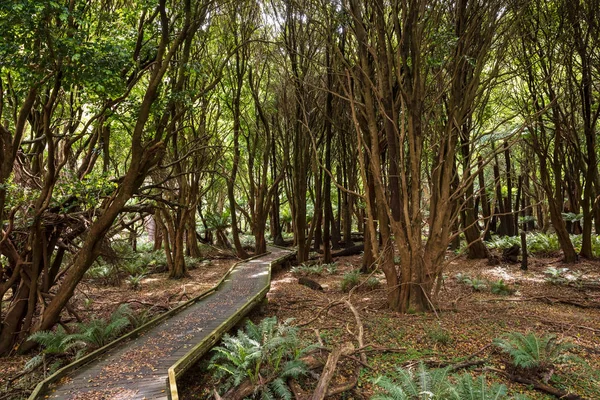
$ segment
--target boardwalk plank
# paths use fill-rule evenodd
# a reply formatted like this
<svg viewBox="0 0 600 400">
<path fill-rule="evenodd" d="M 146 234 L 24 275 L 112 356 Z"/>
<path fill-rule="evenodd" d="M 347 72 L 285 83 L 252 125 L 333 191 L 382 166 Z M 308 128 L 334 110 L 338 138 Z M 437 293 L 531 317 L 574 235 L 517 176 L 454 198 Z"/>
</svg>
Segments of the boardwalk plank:
<svg viewBox="0 0 600 400">
<path fill-rule="evenodd" d="M 199 342 L 212 334 L 250 299 L 257 295 L 268 283 L 268 269 L 271 262 L 291 252 L 280 248 L 268 248 L 272 252 L 260 258 L 239 264 L 218 290 L 163 322 L 137 338 L 123 343 L 92 362 L 79 368 L 60 381 L 62 383 L 51 388 L 47 394 L 50 399 L 79 400 L 90 400 L 99 399 L 112 400 L 135 399 L 167 399 L 167 369 L 186 354 Z"/>
</svg>

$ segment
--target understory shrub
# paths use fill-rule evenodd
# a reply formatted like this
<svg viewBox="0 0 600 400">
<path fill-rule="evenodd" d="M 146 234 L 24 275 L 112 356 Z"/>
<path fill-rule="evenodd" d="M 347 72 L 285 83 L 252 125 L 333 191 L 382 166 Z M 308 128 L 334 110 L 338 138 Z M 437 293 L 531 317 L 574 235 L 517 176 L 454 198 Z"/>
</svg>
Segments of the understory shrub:
<svg viewBox="0 0 600 400">
<path fill-rule="evenodd" d="M 435 327 L 425 329 L 426 334 L 432 342 L 444 345 L 448 344 L 452 341 L 452 337 L 450 332 L 440 326 L 433 326 Z"/>
<path fill-rule="evenodd" d="M 493 294 L 502 295 L 509 295 L 514 293 L 516 291 L 512 288 L 502 279 L 500 279 L 500 280 L 492 282 L 491 285 L 491 291 Z"/>
<path fill-rule="evenodd" d="M 337 271 L 337 263 L 333 263 L 325 264 L 300 264 L 302 265 L 292 267 L 290 271 L 294 274 L 299 275 L 316 275 L 320 276 L 325 273 L 330 274 L 335 274 Z"/>
<path fill-rule="evenodd" d="M 516 399 L 516 397 L 509 397 L 506 386 L 498 384 L 488 385 L 484 375 L 473 378 L 469 373 L 449 378 L 449 369 L 428 369 L 421 363 L 416 371 L 399 368 L 393 378 L 381 376 L 374 380 L 374 384 L 382 390 L 370 399 L 375 400 L 433 400 L 437 399 L 444 400 L 499 400 Z M 526 400 L 524 396 L 519 396 L 519 400 Z"/>
<path fill-rule="evenodd" d="M 524 334 L 517 332 L 511 332 L 500 338 L 494 340 L 495 345 L 499 347 L 502 351 L 510 355 L 512 364 L 516 367 L 541 372 L 551 369 L 555 363 L 567 361 L 575 358 L 567 352 L 575 346 L 570 343 L 558 341 L 555 335 L 550 335 L 538 336 L 533 333 Z"/>
<path fill-rule="evenodd" d="M 267 399 L 278 398 L 292 398 L 292 394 L 286 384 L 286 380 L 292 378 L 297 379 L 307 373 L 306 367 L 300 358 L 315 347 L 303 345 L 298 336 L 299 329 L 290 325 L 291 320 L 279 324 L 275 316 L 263 320 L 257 325 L 249 321 L 246 326 L 244 331 L 240 330 L 235 336 L 224 335 L 221 344 L 212 350 L 215 354 L 210 361 L 208 368 L 214 372 L 214 376 L 222 381 L 221 390 L 226 391 L 241 384 L 244 380 L 249 380 L 255 387 L 255 398 Z M 265 384 L 262 379 L 272 380 Z"/>
<path fill-rule="evenodd" d="M 487 286 L 485 280 L 476 277 L 472 278 L 467 275 L 459 273 L 454 276 L 457 282 L 465 285 L 471 287 L 475 291 L 483 291 Z"/>
<path fill-rule="evenodd" d="M 528 232 L 526 237 L 528 252 L 535 254 L 542 254 L 555 253 L 560 251 L 560 244 L 555 233 L 546 234 L 541 232 Z M 505 236 L 504 237 L 492 236 L 492 239 L 486 242 L 489 249 L 503 250 L 509 248 L 515 244 L 520 246 L 520 236 L 511 237 Z M 600 257 L 600 235 L 592 234 L 592 252 L 595 257 Z M 570 239 L 577 252 L 581 250 L 582 235 L 570 235 Z"/>
<path fill-rule="evenodd" d="M 37 343 L 42 347 L 41 353 L 33 358 L 26 364 L 25 369 L 30 370 L 36 368 L 46 361 L 47 356 L 53 356 L 53 362 L 49 369 L 51 373 L 72 358 L 78 359 L 89 352 L 106 345 L 120 335 L 126 328 L 132 324 L 129 318 L 130 315 L 135 315 L 127 305 L 123 304 L 113 313 L 108 321 L 103 319 L 93 319 L 88 322 L 75 324 L 74 333 L 68 333 L 61 325 L 53 331 L 40 331 L 31 335 L 28 339 Z"/>
<path fill-rule="evenodd" d="M 360 271 L 358 270 L 354 270 L 344 274 L 341 283 L 341 290 L 344 292 L 348 292 L 353 288 L 359 285 L 360 281 Z"/>
</svg>

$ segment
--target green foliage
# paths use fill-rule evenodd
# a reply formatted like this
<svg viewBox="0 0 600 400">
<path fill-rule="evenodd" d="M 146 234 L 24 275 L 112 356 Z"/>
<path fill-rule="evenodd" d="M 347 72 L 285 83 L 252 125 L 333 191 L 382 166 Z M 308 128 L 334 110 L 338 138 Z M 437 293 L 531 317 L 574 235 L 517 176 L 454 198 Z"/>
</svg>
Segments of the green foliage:
<svg viewBox="0 0 600 400">
<path fill-rule="evenodd" d="M 554 253 L 560 251 L 560 244 L 556 234 L 546 234 L 539 232 L 529 232 L 526 237 L 528 252 L 534 254 L 543 254 Z M 492 239 L 485 244 L 491 249 L 503 250 L 509 248 L 514 245 L 520 245 L 520 238 L 516 236 L 512 237 L 504 236 L 505 237 L 492 236 Z M 600 257 L 600 236 L 593 234 L 592 237 L 592 252 L 595 257 Z M 581 250 L 582 235 L 570 235 L 570 239 L 577 252 Z"/>
<path fill-rule="evenodd" d="M 326 272 L 331 275 L 332 275 L 338 272 L 337 271 L 338 267 L 336 262 L 334 262 L 327 264 L 323 264 L 324 267 Z"/>
<path fill-rule="evenodd" d="M 477 278 L 473 278 L 469 283 L 466 283 L 475 291 L 480 291 L 484 290 L 487 286 L 485 281 L 481 279 Z"/>
<path fill-rule="evenodd" d="M 462 273 L 458 273 L 455 275 L 455 279 L 458 283 L 465 284 L 468 282 L 470 282 L 471 278 L 467 275 Z"/>
<path fill-rule="evenodd" d="M 440 326 L 437 325 L 431 328 L 426 328 L 425 331 L 427 336 L 432 342 L 443 345 L 447 345 L 452 341 L 452 337 L 450 332 Z"/>
<path fill-rule="evenodd" d="M 206 215 L 206 220 L 209 230 L 223 230 L 227 229 L 230 225 L 230 215 L 228 211 L 226 211 L 220 214 L 218 213 L 210 213 Z"/>
<path fill-rule="evenodd" d="M 373 290 L 379 288 L 380 284 L 380 280 L 375 277 L 369 277 L 365 282 L 365 287 L 369 290 Z"/>
<path fill-rule="evenodd" d="M 67 213 L 77 208 L 90 209 L 96 208 L 100 203 L 102 198 L 110 195 L 118 186 L 107 174 L 100 174 L 92 172 L 83 179 L 77 179 L 74 177 L 68 177 L 59 181 L 55 189 L 52 201 L 51 206 L 59 208 L 59 213 Z"/>
<path fill-rule="evenodd" d="M 574 223 L 583 221 L 583 214 L 577 214 L 570 212 L 566 213 L 562 213 L 562 218 L 565 222 L 569 222 Z"/>
<path fill-rule="evenodd" d="M 141 281 L 145 278 L 146 274 L 142 274 L 138 275 L 131 275 L 126 279 L 127 283 L 132 290 L 139 290 L 141 287 Z"/>
<path fill-rule="evenodd" d="M 118 284 L 118 272 L 117 268 L 113 265 L 104 263 L 98 263 L 94 265 L 86 272 L 85 277 L 89 279 L 98 280 L 107 285 L 109 284 L 114 285 Z"/>
<path fill-rule="evenodd" d="M 154 311 L 154 307 L 149 308 L 143 310 L 139 312 L 132 311 L 128 306 L 122 308 L 122 313 L 129 321 L 131 328 L 135 329 L 145 324 L 151 320 L 155 315 Z"/>
<path fill-rule="evenodd" d="M 42 346 L 44 354 L 63 354 L 67 352 L 69 348 L 68 345 L 68 341 L 69 335 L 62 326 L 58 326 L 55 331 L 39 331 L 31 335 L 28 339 L 37 343 Z"/>
<path fill-rule="evenodd" d="M 344 292 L 348 292 L 353 288 L 359 285 L 360 281 L 360 271 L 358 270 L 354 270 L 344 274 L 341 283 L 341 290 Z"/>
<path fill-rule="evenodd" d="M 417 371 L 408 370 L 399 368 L 394 380 L 384 376 L 377 377 L 373 383 L 382 390 L 370 399 L 375 400 L 495 400 L 509 400 L 507 388 L 503 385 L 498 384 L 488 385 L 484 375 L 473 378 L 469 373 L 456 377 L 454 384 L 448 377 L 449 368 L 429 370 L 421 363 Z M 525 396 L 513 397 L 514 399 L 526 400 Z"/>
<path fill-rule="evenodd" d="M 87 352 L 104 346 L 120 335 L 130 324 L 130 322 L 126 315 L 129 311 L 128 305 L 121 305 L 111 316 L 110 320 L 98 319 L 93 319 L 86 323 L 82 323 L 78 325 L 77 332 L 68 336 L 67 341 L 70 346 L 82 348 L 76 355 L 77 359 L 82 355 Z"/>
<path fill-rule="evenodd" d="M 506 386 L 497 383 L 490 386 L 486 383 L 486 377 L 483 375 L 474 378 L 469 374 L 462 374 L 455 385 L 453 385 L 449 399 L 458 400 L 493 400 L 508 399 Z"/>
<path fill-rule="evenodd" d="M 298 335 L 298 329 L 290 325 L 290 320 L 278 325 L 276 317 L 263 319 L 257 326 L 249 320 L 244 331 L 239 330 L 235 336 L 224 335 L 221 345 L 212 349 L 216 354 L 212 357 L 208 368 L 213 371 L 217 378 L 223 380 L 222 390 L 226 390 L 237 385 L 248 378 L 256 387 L 255 393 L 263 399 L 270 399 L 275 395 L 279 398 L 290 399 L 292 395 L 284 382 L 289 378 L 298 378 L 306 373 L 306 366 L 299 360 L 303 355 L 314 347 L 303 347 Z M 272 377 L 277 376 L 270 384 L 261 384 L 261 377 Z"/>
<path fill-rule="evenodd" d="M 570 270 L 567 268 L 561 268 L 549 267 L 543 272 L 546 276 L 545 280 L 550 283 L 557 285 L 564 284 L 568 282 L 566 275 Z"/>
<path fill-rule="evenodd" d="M 560 250 L 560 246 L 558 238 L 555 234 L 533 233 L 529 233 L 526 237 L 527 246 L 528 252 L 533 253 L 551 253 L 556 252 Z"/>
<path fill-rule="evenodd" d="M 35 356 L 27 362 L 24 368 L 25 371 L 30 371 L 42 365 L 46 360 L 47 356 L 53 356 L 53 361 L 49 368 L 49 372 L 52 373 L 66 363 L 68 358 L 72 357 L 79 358 L 86 353 L 97 348 L 104 346 L 121 334 L 125 328 L 132 324 L 127 316 L 134 315 L 127 305 L 122 305 L 113 313 L 109 321 L 99 319 L 95 319 L 85 323 L 77 324 L 74 333 L 69 333 L 61 326 L 57 327 L 55 331 L 39 331 L 31 335 L 28 339 L 37 343 L 42 347 L 41 354 Z"/>
<path fill-rule="evenodd" d="M 302 265 L 292 267 L 290 271 L 294 274 L 299 275 L 307 276 L 308 275 L 317 275 L 319 276 L 325 273 L 330 274 L 335 274 L 337 271 L 337 265 L 335 262 L 328 264 L 300 264 Z"/>
<path fill-rule="evenodd" d="M 539 232 L 541 233 L 528 233 L 526 237 L 528 252 L 531 253 L 552 253 L 560 250 L 560 246 L 556 234 L 546 234 Z M 493 236 L 491 240 L 486 243 L 489 249 L 503 250 L 509 248 L 514 245 L 520 245 L 520 236 L 510 237 L 506 236 L 502 237 Z"/>
<path fill-rule="evenodd" d="M 411 400 L 416 399 L 420 400 L 439 399 L 445 399 L 450 393 L 450 385 L 448 379 L 448 369 L 441 369 L 429 370 L 421 363 L 417 371 L 402 369 L 397 369 L 396 382 L 387 377 L 379 377 L 374 380 L 375 385 L 383 389 L 383 393 L 377 393 L 371 400 Z"/>
<path fill-rule="evenodd" d="M 511 356 L 513 365 L 520 368 L 542 371 L 549 369 L 557 362 L 561 362 L 570 358 L 566 353 L 575 345 L 559 342 L 555 335 L 546 335 L 539 337 L 533 333 L 525 335 L 518 332 L 511 332 L 501 338 L 494 339 L 494 342 L 500 349 Z"/>
<path fill-rule="evenodd" d="M 474 291 L 481 291 L 485 289 L 486 287 L 486 282 L 483 280 L 479 278 L 472 278 L 466 274 L 458 273 L 454 276 L 457 281 L 457 282 L 471 287 Z"/>
<path fill-rule="evenodd" d="M 509 286 L 503 279 L 500 279 L 500 280 L 492 282 L 491 285 L 491 291 L 493 294 L 504 295 L 508 295 L 512 294 L 516 291 Z"/>
</svg>

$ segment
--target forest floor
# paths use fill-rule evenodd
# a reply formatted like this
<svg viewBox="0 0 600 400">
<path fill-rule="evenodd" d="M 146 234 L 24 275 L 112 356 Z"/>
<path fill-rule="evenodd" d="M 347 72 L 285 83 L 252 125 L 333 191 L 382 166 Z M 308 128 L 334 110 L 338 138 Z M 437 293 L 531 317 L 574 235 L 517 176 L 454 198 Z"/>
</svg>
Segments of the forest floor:
<svg viewBox="0 0 600 400">
<path fill-rule="evenodd" d="M 362 368 L 358 383 L 353 390 L 337 396 L 338 399 L 367 399 L 376 392 L 371 380 L 377 376 L 393 374 L 397 367 L 415 368 L 421 360 L 429 365 L 458 363 L 465 360 L 484 360 L 485 364 L 470 368 L 473 375 L 485 373 L 488 381 L 506 384 L 511 395 L 522 393 L 533 399 L 549 399 L 553 398 L 482 368 L 505 370 L 508 359 L 491 342 L 507 332 L 533 332 L 538 335 L 553 334 L 559 339 L 573 343 L 575 347 L 571 350 L 581 361 L 559 365 L 550 381 L 551 385 L 590 399 L 600 399 L 600 286 L 600 261 L 584 261 L 572 266 L 563 265 L 558 256 L 530 257 L 529 271 L 521 271 L 518 264 L 504 264 L 488 266 L 486 261 L 469 260 L 463 257 L 450 261 L 439 297 L 440 309 L 436 313 L 417 313 L 401 314 L 387 310 L 383 274 L 373 274 L 381 284 L 369 289 L 360 286 L 350 296 L 350 301 L 359 312 L 364 328 L 364 344 L 389 351 L 375 351 L 368 353 L 367 361 L 370 368 Z M 351 341 L 358 347 L 356 337 L 357 325 L 353 314 L 344 303 L 328 308 L 334 302 L 348 298 L 348 293 L 341 292 L 341 284 L 344 274 L 361 267 L 360 256 L 338 258 L 336 273 L 309 276 L 322 285 L 324 291 L 316 291 L 298 284 L 298 275 L 287 269 L 274 274 L 267 306 L 250 317 L 256 321 L 268 316 L 276 316 L 280 322 L 293 317 L 308 342 L 319 342 L 330 348 Z M 206 370 L 209 354 L 183 379 L 184 399 L 209 399 L 215 384 Z M 594 282 L 594 285 L 576 284 L 553 284 L 547 281 L 545 272 L 548 267 L 570 268 L 566 275 L 580 278 L 575 282 Z M 356 363 L 351 360 L 338 365 L 337 384 L 351 379 Z M 485 281 L 485 287 L 478 291 L 456 279 L 458 273 Z M 507 295 L 491 294 L 491 283 L 501 279 L 515 292 Z M 306 387 L 306 393 L 310 393 L 312 387 Z"/>
<path fill-rule="evenodd" d="M 233 259 L 216 259 L 209 262 L 203 262 L 191 269 L 188 276 L 180 280 L 170 280 L 167 273 L 153 273 L 142 279 L 139 288 L 134 290 L 124 279 L 115 281 L 110 284 L 101 280 L 86 279 L 79 286 L 71 303 L 78 317 L 84 322 L 100 318 L 109 319 L 112 313 L 122 304 L 128 304 L 133 311 L 140 313 L 147 310 L 144 318 L 149 319 L 161 313 L 173 308 L 194 297 L 216 284 L 237 260 Z M 24 399 L 39 380 L 44 378 L 40 369 L 13 381 L 14 377 L 20 376 L 32 354 L 0 358 L 0 400 L 9 399 Z M 75 322 L 74 316 L 71 321 L 63 319 L 64 323 Z"/>
<path fill-rule="evenodd" d="M 421 360 L 432 366 L 438 363 L 455 364 L 465 360 L 485 360 L 485 366 L 503 370 L 507 357 L 492 346 L 492 341 L 507 332 L 534 332 L 538 335 L 550 333 L 575 345 L 573 352 L 583 361 L 566 363 L 558 367 L 550 384 L 590 399 L 600 399 L 600 287 L 600 261 L 584 261 L 572 266 L 563 265 L 557 256 L 530 257 L 529 271 L 521 271 L 518 264 L 487 265 L 486 261 L 477 261 L 459 257 L 449 262 L 444 283 L 439 294 L 440 309 L 435 313 L 417 313 L 401 314 L 387 310 L 384 274 L 376 272 L 371 278 L 376 278 L 379 284 L 361 285 L 349 294 L 340 289 L 345 274 L 361 267 L 361 256 L 339 257 L 334 271 L 323 270 L 321 274 L 307 276 L 323 285 L 324 291 L 316 291 L 298 284 L 299 274 L 286 269 L 275 271 L 267 305 L 249 316 L 256 321 L 269 316 L 276 316 L 280 322 L 292 317 L 295 324 L 302 325 L 301 332 L 307 343 L 320 341 L 324 347 L 330 348 L 348 342 L 356 344 L 357 327 L 354 316 L 344 302 L 331 306 L 332 302 L 348 299 L 359 313 L 364 329 L 364 343 L 378 350 L 367 353 L 368 368 L 363 367 L 355 389 L 337 396 L 338 399 L 367 399 L 376 392 L 372 379 L 383 374 L 391 375 L 397 367 L 415 368 Z M 236 260 L 226 259 L 203 263 L 191 271 L 189 277 L 178 281 L 169 280 L 164 273 L 147 275 L 138 291 L 131 289 L 125 281 L 111 286 L 99 281 L 87 280 L 78 290 L 72 304 L 78 316 L 85 321 L 95 318 L 107 318 L 120 304 L 127 303 L 135 310 L 149 310 L 158 313 L 174 307 L 215 284 Z M 0 358 L 0 400 L 25 398 L 29 389 L 42 378 L 41 372 L 30 374 L 10 384 L 10 380 L 21 372 L 31 355 Z M 183 399 L 209 399 L 215 383 L 206 371 L 210 353 L 183 379 Z M 533 399 L 551 399 L 527 386 L 515 383 L 487 370 L 488 381 L 506 384 L 512 394 L 523 393 Z M 578 278 L 573 284 L 553 284 L 547 281 L 545 272 L 548 267 L 571 269 L 564 275 Z M 333 386 L 352 379 L 356 363 L 350 359 L 339 363 Z M 491 293 L 491 283 L 502 279 L 516 292 L 505 296 Z M 459 273 L 472 279 L 479 278 L 487 286 L 476 292 L 471 285 L 459 282 L 455 277 Z M 469 369 L 474 374 L 484 373 L 482 364 Z M 314 385 L 313 379 L 305 389 L 308 394 Z M 361 282 L 367 282 L 367 276 L 361 276 Z M 595 281 L 595 285 L 582 284 Z"/>
</svg>

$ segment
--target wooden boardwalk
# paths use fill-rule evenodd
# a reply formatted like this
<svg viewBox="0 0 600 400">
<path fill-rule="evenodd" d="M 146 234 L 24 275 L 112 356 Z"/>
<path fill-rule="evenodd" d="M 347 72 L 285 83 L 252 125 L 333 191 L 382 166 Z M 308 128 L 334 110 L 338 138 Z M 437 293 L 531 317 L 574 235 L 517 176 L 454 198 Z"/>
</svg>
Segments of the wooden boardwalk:
<svg viewBox="0 0 600 400">
<path fill-rule="evenodd" d="M 293 251 L 272 247 L 268 247 L 269 254 L 238 264 L 215 292 L 147 331 L 135 339 L 125 342 L 96 359 L 63 377 L 44 394 L 40 398 L 73 400 L 78 399 L 84 400 L 166 399 L 170 399 L 168 383 L 168 369 L 189 352 L 196 345 L 216 332 L 220 335 L 219 327 L 226 322 L 235 323 L 244 316 L 237 312 L 254 297 L 270 285 L 270 265 L 292 255 Z"/>
</svg>

